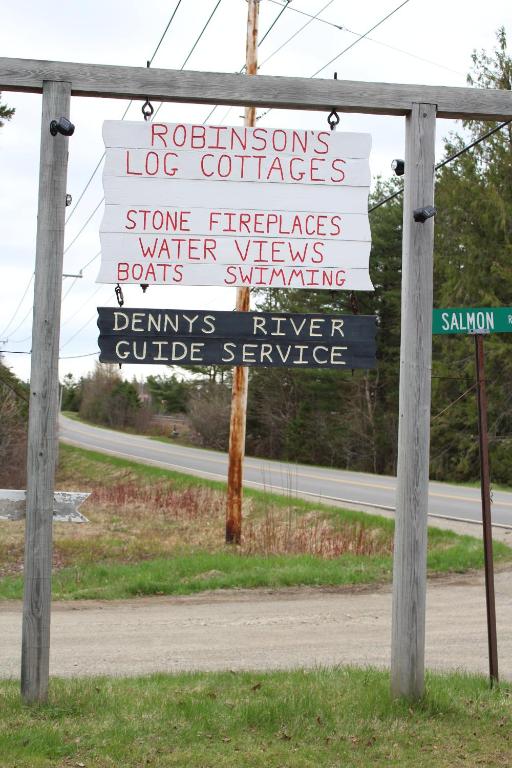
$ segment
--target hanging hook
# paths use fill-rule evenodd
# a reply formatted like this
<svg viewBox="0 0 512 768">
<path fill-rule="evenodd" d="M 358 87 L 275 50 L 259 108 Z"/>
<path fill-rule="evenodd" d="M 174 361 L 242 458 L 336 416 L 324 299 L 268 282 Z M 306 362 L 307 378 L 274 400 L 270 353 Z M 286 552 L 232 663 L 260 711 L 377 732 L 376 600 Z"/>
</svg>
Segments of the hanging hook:
<svg viewBox="0 0 512 768">
<path fill-rule="evenodd" d="M 143 116 L 146 121 L 150 120 L 154 112 L 154 108 L 150 101 L 148 96 L 146 100 L 142 106 L 142 112 Z M 147 64 L 147 68 L 151 67 L 150 66 L 151 63 L 148 59 Z"/>
<path fill-rule="evenodd" d="M 116 297 L 119 307 L 122 307 L 124 304 L 124 298 L 121 286 L 118 283 L 115 288 L 115 293 Z"/>
<path fill-rule="evenodd" d="M 335 108 L 333 108 L 327 118 L 328 123 L 331 131 L 334 131 L 340 122 L 340 118 Z M 337 80 L 337 71 L 334 74 L 334 79 Z"/>
</svg>

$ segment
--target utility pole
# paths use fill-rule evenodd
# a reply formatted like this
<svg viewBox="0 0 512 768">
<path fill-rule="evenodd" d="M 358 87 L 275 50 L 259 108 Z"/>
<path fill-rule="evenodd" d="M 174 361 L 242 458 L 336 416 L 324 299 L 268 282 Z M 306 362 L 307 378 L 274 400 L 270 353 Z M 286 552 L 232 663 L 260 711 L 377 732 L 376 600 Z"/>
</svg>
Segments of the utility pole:
<svg viewBox="0 0 512 768">
<path fill-rule="evenodd" d="M 248 367 L 238 366 L 234 368 L 232 390 L 229 448 L 228 483 L 226 519 L 226 542 L 236 544 L 241 543 L 243 463 L 245 448 L 247 396 L 248 390 Z M 257 75 L 257 52 L 258 30 L 259 0 L 248 0 L 248 8 L 246 48 L 246 75 Z M 237 288 L 236 297 L 236 311 L 250 311 L 250 288 Z M 256 108 L 248 105 L 245 109 L 245 126 L 254 127 L 256 119 Z"/>
<path fill-rule="evenodd" d="M 415 220 L 414 210 L 433 204 L 434 187 L 436 104 L 414 103 L 406 119 L 406 142 L 403 223 L 402 290 L 398 453 L 394 554 L 391 664 L 391 691 L 393 696 L 417 699 L 423 695 L 424 684 L 427 530 L 431 387 L 434 219 Z"/>
<path fill-rule="evenodd" d="M 69 115 L 71 91 L 71 82 L 43 81 L 38 215 L 34 295 L 27 463 L 27 477 L 21 679 L 21 692 L 25 702 L 41 702 L 47 699 L 49 671 L 52 541 L 52 528 L 59 396 L 58 365 L 64 233 L 68 152 L 67 135 L 52 134 L 49 127 L 52 121 Z"/>
</svg>

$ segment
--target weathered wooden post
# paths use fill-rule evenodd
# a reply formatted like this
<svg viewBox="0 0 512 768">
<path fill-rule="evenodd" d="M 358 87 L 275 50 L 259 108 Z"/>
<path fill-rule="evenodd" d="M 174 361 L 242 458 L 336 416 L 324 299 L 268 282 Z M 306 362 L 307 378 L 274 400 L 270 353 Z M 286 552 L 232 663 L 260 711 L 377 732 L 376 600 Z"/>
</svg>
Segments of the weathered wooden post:
<svg viewBox="0 0 512 768">
<path fill-rule="evenodd" d="M 424 693 L 424 679 L 427 531 L 429 464 L 432 339 L 433 262 L 433 217 L 423 222 L 413 220 L 413 210 L 433 204 L 434 181 L 436 105 L 430 104 L 413 104 L 411 112 L 406 116 L 405 182 L 403 220 L 402 297 L 397 486 L 394 555 L 391 669 L 391 690 L 393 695 L 416 699 Z"/>
<path fill-rule="evenodd" d="M 241 540 L 243 477 L 243 462 L 245 451 L 246 417 L 248 390 L 248 367 L 236 366 L 233 371 L 229 445 L 229 458 L 227 487 L 226 531 L 225 536 L 227 543 L 240 544 Z M 246 75 L 257 75 L 257 55 L 259 0 L 248 0 L 248 11 L 246 49 Z M 250 311 L 250 288 L 240 287 L 236 293 L 236 311 Z M 256 119 L 256 108 L 248 105 L 245 109 L 245 126 L 254 127 Z"/>
<path fill-rule="evenodd" d="M 27 486 L 22 643 L 21 690 L 25 702 L 44 701 L 47 697 L 49 668 L 52 538 L 52 527 L 58 410 L 58 360 L 66 188 L 68 153 L 68 140 L 66 136 L 49 132 L 52 120 L 69 116 L 71 83 L 46 81 L 43 85 L 38 213 L 34 299 L 27 464 Z"/>
</svg>

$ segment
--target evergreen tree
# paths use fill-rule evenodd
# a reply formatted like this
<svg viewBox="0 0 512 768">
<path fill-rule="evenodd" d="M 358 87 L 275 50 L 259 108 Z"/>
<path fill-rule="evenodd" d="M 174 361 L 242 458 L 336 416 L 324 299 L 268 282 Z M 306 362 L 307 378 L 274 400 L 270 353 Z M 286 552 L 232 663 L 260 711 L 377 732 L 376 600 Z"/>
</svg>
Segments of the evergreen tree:
<svg viewBox="0 0 512 768">
<path fill-rule="evenodd" d="M 444 168 L 436 183 L 436 202 L 437 206 L 435 250 L 435 305 L 439 307 L 512 306 L 512 130 L 510 124 Z M 470 480 L 478 478 L 478 445 L 475 395 L 473 391 L 461 397 L 475 381 L 474 340 L 465 336 L 434 337 L 431 473 L 438 479 Z M 512 465 L 512 388 L 512 334 L 490 334 L 485 341 L 486 369 L 493 478 L 500 482 L 510 482 Z M 512 89 L 512 60 L 508 54 L 505 31 L 501 28 L 497 34 L 497 46 L 492 55 L 483 52 L 473 54 L 473 71 L 467 80 L 478 87 Z M 472 141 L 498 124 L 481 121 L 467 121 L 463 124 Z M 464 146 L 468 136 L 454 135 L 446 143 L 446 153 L 451 154 Z"/>
<path fill-rule="evenodd" d="M 4 120 L 10 120 L 13 116 L 15 112 L 15 108 L 10 108 L 5 104 L 0 101 L 0 127 L 4 126 Z M 1 98 L 1 91 L 0 96 Z"/>
</svg>

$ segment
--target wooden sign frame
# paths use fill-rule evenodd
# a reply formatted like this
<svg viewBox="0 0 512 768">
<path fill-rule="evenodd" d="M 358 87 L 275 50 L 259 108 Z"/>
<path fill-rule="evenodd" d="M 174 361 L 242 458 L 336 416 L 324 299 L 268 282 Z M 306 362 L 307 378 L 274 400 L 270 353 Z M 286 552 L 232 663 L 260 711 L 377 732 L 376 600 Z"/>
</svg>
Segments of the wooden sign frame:
<svg viewBox="0 0 512 768">
<path fill-rule="evenodd" d="M 57 421 L 58 385 L 57 373 L 68 138 L 49 135 L 50 120 L 69 115 L 70 96 L 132 99 L 329 111 L 405 115 L 406 127 L 402 284 L 402 323 L 400 369 L 399 426 L 391 664 L 391 688 L 393 695 L 415 699 L 424 692 L 424 666 L 430 395 L 433 262 L 433 218 L 423 223 L 413 221 L 413 209 L 433 204 L 436 118 L 507 120 L 512 117 L 512 92 L 502 90 L 429 86 L 199 72 L 7 58 L 0 58 L 0 91 L 43 93 L 40 173 L 29 429 L 26 541 L 26 568 L 22 655 L 22 695 L 27 702 L 47 699 L 51 584 L 51 529 Z"/>
</svg>

